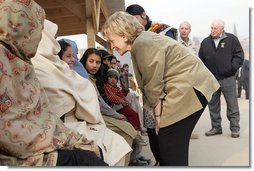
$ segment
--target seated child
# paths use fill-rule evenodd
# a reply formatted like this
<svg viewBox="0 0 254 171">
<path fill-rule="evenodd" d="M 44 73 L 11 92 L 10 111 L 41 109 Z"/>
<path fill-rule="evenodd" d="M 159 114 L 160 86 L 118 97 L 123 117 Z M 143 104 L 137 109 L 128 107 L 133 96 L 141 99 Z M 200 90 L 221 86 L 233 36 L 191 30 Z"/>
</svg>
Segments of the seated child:
<svg viewBox="0 0 254 171">
<path fill-rule="evenodd" d="M 130 106 L 129 108 L 129 103 L 126 99 L 123 92 L 122 92 L 120 87 L 117 86 L 119 74 L 117 70 L 113 69 L 110 69 L 107 71 L 106 78 L 107 76 L 106 81 L 104 85 L 105 93 L 110 102 L 114 105 L 110 107 L 114 108 L 117 112 L 118 112 L 124 115 L 136 130 L 140 130 L 140 122 L 139 118 L 138 113 L 134 111 Z"/>
</svg>

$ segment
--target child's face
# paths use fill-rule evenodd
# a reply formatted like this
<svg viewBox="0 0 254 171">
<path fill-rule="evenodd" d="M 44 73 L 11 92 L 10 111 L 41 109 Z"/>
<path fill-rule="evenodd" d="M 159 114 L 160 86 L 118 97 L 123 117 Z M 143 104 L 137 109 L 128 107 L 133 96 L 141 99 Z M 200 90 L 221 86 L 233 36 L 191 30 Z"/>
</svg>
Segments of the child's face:
<svg viewBox="0 0 254 171">
<path fill-rule="evenodd" d="M 116 76 L 109 76 L 107 79 L 108 83 L 113 86 L 117 86 L 117 84 L 118 80 Z"/>
<path fill-rule="evenodd" d="M 92 55 L 91 53 L 87 59 L 86 63 L 86 67 L 87 71 L 91 74 L 96 74 L 101 66 L 101 57 L 94 53 Z"/>
<path fill-rule="evenodd" d="M 74 63 L 75 60 L 73 54 L 73 49 L 70 45 L 68 48 L 67 46 L 66 52 L 65 50 L 62 56 L 62 60 L 66 62 L 72 70 Z"/>
</svg>

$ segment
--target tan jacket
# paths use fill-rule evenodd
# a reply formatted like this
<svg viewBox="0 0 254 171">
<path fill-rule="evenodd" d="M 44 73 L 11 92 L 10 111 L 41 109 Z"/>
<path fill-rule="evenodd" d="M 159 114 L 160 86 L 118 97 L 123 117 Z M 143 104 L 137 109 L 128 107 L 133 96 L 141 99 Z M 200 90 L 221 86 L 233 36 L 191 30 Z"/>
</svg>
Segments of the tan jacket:
<svg viewBox="0 0 254 171">
<path fill-rule="evenodd" d="M 160 127 L 164 127 L 170 125 L 187 117 L 202 108 L 201 104 L 195 93 L 194 88 L 202 93 L 209 102 L 213 93 L 219 88 L 219 84 L 214 77 L 198 57 L 191 53 L 178 42 L 165 36 L 150 32 L 143 31 L 136 39 L 133 44 L 131 52 L 134 70 L 138 84 L 144 95 L 144 105 L 154 108 L 160 99 L 162 99 L 162 113 Z"/>
</svg>

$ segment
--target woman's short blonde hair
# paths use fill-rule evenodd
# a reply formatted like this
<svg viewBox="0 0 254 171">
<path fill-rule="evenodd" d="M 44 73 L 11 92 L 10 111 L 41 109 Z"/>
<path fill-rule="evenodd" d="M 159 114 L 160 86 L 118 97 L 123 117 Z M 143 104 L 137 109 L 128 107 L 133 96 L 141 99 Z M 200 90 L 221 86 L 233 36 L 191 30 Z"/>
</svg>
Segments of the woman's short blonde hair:
<svg viewBox="0 0 254 171">
<path fill-rule="evenodd" d="M 144 28 L 135 17 L 127 13 L 122 11 L 117 11 L 119 12 L 116 12 L 108 18 L 102 28 L 101 32 L 103 37 L 108 40 L 110 36 L 110 35 L 115 34 L 119 36 L 124 36 L 128 39 L 126 43 L 131 44 L 133 43 L 137 36 L 139 36 L 144 29 Z"/>
</svg>

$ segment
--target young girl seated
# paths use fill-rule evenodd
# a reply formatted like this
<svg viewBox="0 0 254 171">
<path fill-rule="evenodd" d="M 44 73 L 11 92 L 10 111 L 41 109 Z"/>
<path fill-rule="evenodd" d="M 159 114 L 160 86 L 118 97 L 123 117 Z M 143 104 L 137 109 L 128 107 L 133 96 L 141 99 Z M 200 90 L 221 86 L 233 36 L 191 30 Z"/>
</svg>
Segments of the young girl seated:
<svg viewBox="0 0 254 171">
<path fill-rule="evenodd" d="M 108 69 L 106 77 L 107 77 L 106 81 L 104 85 L 105 93 L 110 102 L 114 105 L 111 106 L 120 113 L 124 115 L 136 130 L 140 130 L 140 122 L 139 118 L 138 113 L 133 110 L 129 105 L 129 102 L 126 100 L 124 95 L 120 87 L 117 86 L 119 74 L 117 70 L 113 69 Z"/>
<path fill-rule="evenodd" d="M 75 60 L 74 56 L 74 52 L 72 47 L 71 44 L 68 43 L 64 40 L 62 39 L 58 41 L 59 45 L 60 45 L 61 49 L 58 53 L 58 55 L 60 58 L 62 60 L 68 64 L 71 70 L 73 68 Z"/>
</svg>

